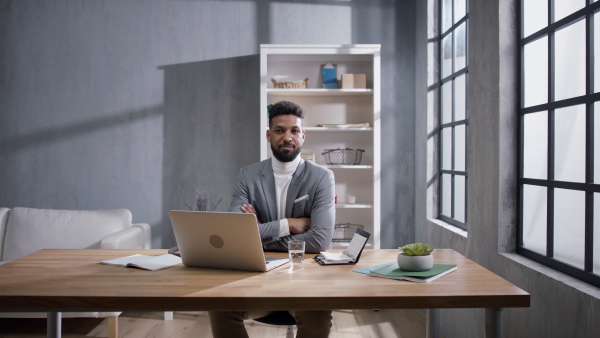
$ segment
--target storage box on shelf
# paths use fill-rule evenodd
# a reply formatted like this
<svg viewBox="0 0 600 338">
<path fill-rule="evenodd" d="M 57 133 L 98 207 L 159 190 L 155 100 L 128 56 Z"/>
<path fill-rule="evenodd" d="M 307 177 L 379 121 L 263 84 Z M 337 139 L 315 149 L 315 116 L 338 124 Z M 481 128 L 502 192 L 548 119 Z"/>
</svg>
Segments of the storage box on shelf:
<svg viewBox="0 0 600 338">
<path fill-rule="evenodd" d="M 366 74 L 342 74 L 341 77 L 341 81 L 342 85 L 341 88 L 366 88 Z"/>
<path fill-rule="evenodd" d="M 266 110 L 267 105 L 282 100 L 289 100 L 299 104 L 306 110 L 303 128 L 307 134 L 303 149 L 316 163 L 327 167 L 334 171 L 336 182 L 337 203 L 336 224 L 361 224 L 371 235 L 369 247 L 379 248 L 380 202 L 380 45 L 261 45 L 261 106 L 260 110 L 261 126 L 260 134 L 261 146 L 261 159 L 266 159 L 272 155 L 265 136 L 265 131 L 268 125 Z M 321 66 L 329 62 L 336 65 L 337 71 L 338 89 L 327 89 L 322 86 Z M 360 150 L 360 162 L 332 161 L 325 156 L 326 150 L 354 150 L 354 156 Z M 343 88 L 341 74 L 364 75 L 364 88 Z M 280 82 L 298 82 L 308 78 L 306 88 L 275 88 L 270 79 Z M 348 203 L 347 198 L 348 194 L 354 195 L 355 203 Z"/>
</svg>

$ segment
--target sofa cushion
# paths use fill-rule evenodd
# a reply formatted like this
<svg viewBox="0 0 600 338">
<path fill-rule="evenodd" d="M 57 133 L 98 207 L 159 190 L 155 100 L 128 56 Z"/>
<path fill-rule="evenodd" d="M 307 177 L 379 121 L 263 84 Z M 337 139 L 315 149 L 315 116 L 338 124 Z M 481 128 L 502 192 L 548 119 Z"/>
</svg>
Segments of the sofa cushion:
<svg viewBox="0 0 600 338">
<path fill-rule="evenodd" d="M 13 260 L 42 249 L 51 249 L 55 248 L 66 249 L 88 249 L 100 247 L 100 241 L 103 237 L 131 226 L 132 217 L 131 212 L 126 209 L 102 210 L 64 210 L 21 208 L 15 208 L 10 211 L 7 226 L 2 260 Z"/>
</svg>

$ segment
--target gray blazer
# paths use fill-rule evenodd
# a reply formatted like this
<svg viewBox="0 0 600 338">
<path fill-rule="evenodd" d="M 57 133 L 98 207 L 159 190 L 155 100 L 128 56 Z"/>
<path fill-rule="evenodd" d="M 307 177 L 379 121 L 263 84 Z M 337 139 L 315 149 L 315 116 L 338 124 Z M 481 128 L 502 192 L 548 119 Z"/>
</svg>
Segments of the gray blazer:
<svg viewBox="0 0 600 338">
<path fill-rule="evenodd" d="M 231 205 L 229 212 L 241 212 L 240 208 L 242 204 L 251 204 L 257 212 L 257 216 L 260 222 L 259 229 L 264 248 L 268 250 L 287 251 L 287 242 L 291 240 L 303 240 L 306 244 L 305 248 L 306 252 L 318 253 L 331 247 L 335 218 L 335 184 L 333 171 L 308 161 L 302 161 L 293 175 L 288 190 L 285 214 L 286 218 L 311 218 L 311 227 L 306 233 L 292 235 L 280 238 L 279 233 L 280 222 L 277 218 L 277 208 L 274 177 L 272 167 L 271 158 L 243 168 L 239 172 Z"/>
</svg>

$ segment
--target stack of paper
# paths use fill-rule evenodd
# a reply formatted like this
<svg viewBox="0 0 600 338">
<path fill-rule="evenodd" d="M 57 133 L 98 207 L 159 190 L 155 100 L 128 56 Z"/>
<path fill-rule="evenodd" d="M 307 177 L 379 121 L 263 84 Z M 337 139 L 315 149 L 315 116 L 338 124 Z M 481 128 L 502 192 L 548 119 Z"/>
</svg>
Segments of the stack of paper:
<svg viewBox="0 0 600 338">
<path fill-rule="evenodd" d="M 407 271 L 400 269 L 397 263 L 393 263 L 384 267 L 370 271 L 371 276 L 381 277 L 399 280 L 404 280 L 422 283 L 428 283 L 457 269 L 457 265 L 434 264 L 433 268 L 427 271 L 415 272 Z"/>
<path fill-rule="evenodd" d="M 346 252 L 328 253 L 330 252 L 321 252 L 322 258 L 321 258 L 324 262 L 328 264 L 335 263 L 348 263 L 354 261 L 354 259 L 346 254 Z"/>
</svg>

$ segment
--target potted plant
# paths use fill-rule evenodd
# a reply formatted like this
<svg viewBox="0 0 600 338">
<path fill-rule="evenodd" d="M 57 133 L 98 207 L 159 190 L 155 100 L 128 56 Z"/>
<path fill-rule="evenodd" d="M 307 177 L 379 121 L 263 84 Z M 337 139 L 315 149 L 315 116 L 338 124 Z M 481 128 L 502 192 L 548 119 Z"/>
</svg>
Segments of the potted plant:
<svg viewBox="0 0 600 338">
<path fill-rule="evenodd" d="M 196 205 L 196 211 L 214 211 L 221 201 L 221 199 L 215 202 L 214 189 L 209 193 L 202 191 L 199 186 L 196 190 L 196 199 L 195 197 Z M 191 206 L 185 203 L 189 210 L 194 210 Z"/>
<path fill-rule="evenodd" d="M 435 249 L 428 244 L 414 243 L 413 244 L 409 244 L 399 248 L 403 251 L 398 256 L 398 265 L 400 269 L 407 271 L 425 271 L 430 270 L 433 266 L 433 257 L 431 254 Z"/>
</svg>

